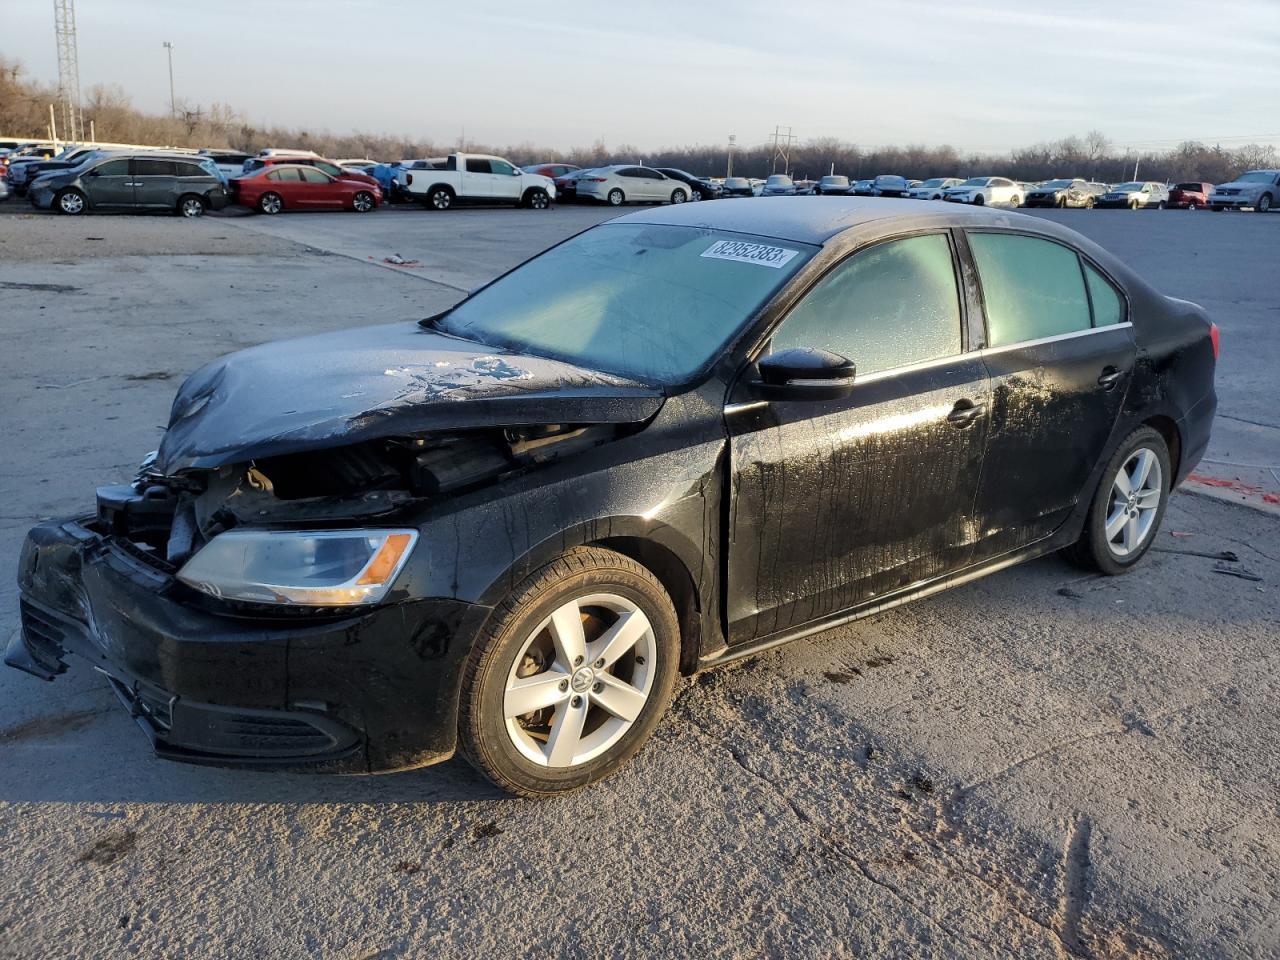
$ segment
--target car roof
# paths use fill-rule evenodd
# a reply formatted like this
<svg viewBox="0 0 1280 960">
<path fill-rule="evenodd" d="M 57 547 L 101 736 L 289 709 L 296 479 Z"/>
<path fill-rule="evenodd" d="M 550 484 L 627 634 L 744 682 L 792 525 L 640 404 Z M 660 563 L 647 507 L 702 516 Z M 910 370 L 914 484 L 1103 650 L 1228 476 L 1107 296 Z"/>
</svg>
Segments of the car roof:
<svg viewBox="0 0 1280 960">
<path fill-rule="evenodd" d="M 799 196 L 793 197 L 763 198 L 752 204 L 712 203 L 670 205 L 643 210 L 620 217 L 615 222 L 646 223 L 658 225 L 687 226 L 761 236 L 819 245 L 850 228 L 877 221 L 900 218 L 925 228 L 932 226 L 976 225 L 1009 226 L 1012 221 L 1020 229 L 1057 237 L 1052 221 L 995 208 L 962 206 L 947 204 L 943 210 L 923 210 L 919 200 L 884 198 Z"/>
</svg>

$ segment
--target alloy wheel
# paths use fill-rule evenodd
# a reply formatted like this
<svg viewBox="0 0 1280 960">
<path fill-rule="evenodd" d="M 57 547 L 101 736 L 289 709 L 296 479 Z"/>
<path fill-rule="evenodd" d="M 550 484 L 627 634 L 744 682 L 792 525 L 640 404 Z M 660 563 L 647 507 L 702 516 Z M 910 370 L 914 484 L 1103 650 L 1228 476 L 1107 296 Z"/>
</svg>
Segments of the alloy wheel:
<svg viewBox="0 0 1280 960">
<path fill-rule="evenodd" d="M 530 196 L 530 206 L 534 209 L 542 210 L 548 208 L 550 201 L 548 196 L 545 191 L 537 190 Z"/>
<path fill-rule="evenodd" d="M 1271 194 L 1264 194 L 1259 200 L 1257 210 L 1263 213 L 1269 212 L 1272 202 Z"/>
<path fill-rule="evenodd" d="M 1104 533 L 1110 549 L 1119 558 L 1126 557 L 1139 549 L 1150 535 L 1159 510 L 1163 493 L 1162 471 L 1157 453 L 1146 447 L 1138 447 L 1122 464 L 1112 484 Z"/>
<path fill-rule="evenodd" d="M 363 213 L 368 212 L 373 209 L 374 203 L 372 195 L 366 192 L 362 191 L 355 194 L 353 198 L 353 207 L 355 211 Z"/>
<path fill-rule="evenodd" d="M 204 205 L 198 198 L 190 197 L 185 199 L 182 203 L 180 212 L 183 217 L 188 218 L 201 217 L 204 212 Z"/>
<path fill-rule="evenodd" d="M 441 189 L 434 192 L 430 198 L 432 207 L 437 210 L 443 211 L 450 207 L 452 200 L 451 194 L 446 190 Z"/>
<path fill-rule="evenodd" d="M 615 189 L 609 192 L 608 197 L 608 202 L 612 205 L 616 206 L 621 205 L 624 201 L 624 196 L 620 190 Z"/>
<path fill-rule="evenodd" d="M 83 212 L 85 205 L 84 197 L 77 192 L 71 191 L 63 194 L 59 199 L 59 208 L 63 213 L 75 215 Z"/>
<path fill-rule="evenodd" d="M 281 198 L 274 194 L 268 194 L 262 198 L 259 204 L 259 209 L 265 214 L 273 215 L 278 213 L 282 210 L 283 206 Z"/>
<path fill-rule="evenodd" d="M 524 642 L 507 677 L 503 703 L 506 729 L 513 745 L 526 759 L 541 766 L 561 768 L 580 765 L 607 752 L 631 729 L 647 703 L 657 672 L 657 644 L 651 622 L 635 602 L 616 594 L 594 594 L 569 600 L 557 608 Z"/>
</svg>

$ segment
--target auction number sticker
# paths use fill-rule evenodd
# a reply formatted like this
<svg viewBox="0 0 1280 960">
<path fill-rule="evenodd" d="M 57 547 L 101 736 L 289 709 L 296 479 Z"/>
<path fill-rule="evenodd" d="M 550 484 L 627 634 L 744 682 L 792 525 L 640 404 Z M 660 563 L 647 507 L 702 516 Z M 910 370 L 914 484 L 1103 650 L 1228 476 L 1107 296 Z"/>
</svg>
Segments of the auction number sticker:
<svg viewBox="0 0 1280 960">
<path fill-rule="evenodd" d="M 749 263 L 775 268 L 782 268 L 800 251 L 779 247 L 742 241 L 722 240 L 715 243 L 700 255 L 703 257 Z"/>
</svg>

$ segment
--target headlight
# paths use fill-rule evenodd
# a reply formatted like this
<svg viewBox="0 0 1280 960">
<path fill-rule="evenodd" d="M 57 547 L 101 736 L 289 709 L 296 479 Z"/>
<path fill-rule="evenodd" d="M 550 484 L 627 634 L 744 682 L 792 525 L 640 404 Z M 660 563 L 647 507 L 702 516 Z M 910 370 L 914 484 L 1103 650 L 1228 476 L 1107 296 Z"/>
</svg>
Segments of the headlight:
<svg viewBox="0 0 1280 960">
<path fill-rule="evenodd" d="M 236 529 L 217 535 L 181 568 L 177 579 L 214 597 L 274 604 L 326 606 L 368 604 L 381 600 L 407 560 L 419 536 L 415 530 L 268 531 Z"/>
</svg>

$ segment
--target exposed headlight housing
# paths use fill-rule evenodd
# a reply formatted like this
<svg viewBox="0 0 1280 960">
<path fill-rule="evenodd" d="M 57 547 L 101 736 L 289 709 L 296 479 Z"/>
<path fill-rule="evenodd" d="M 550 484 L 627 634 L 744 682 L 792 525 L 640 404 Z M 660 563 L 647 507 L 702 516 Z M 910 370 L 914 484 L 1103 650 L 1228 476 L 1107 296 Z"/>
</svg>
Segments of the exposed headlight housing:
<svg viewBox="0 0 1280 960">
<path fill-rule="evenodd" d="M 384 597 L 413 550 L 419 535 L 416 530 L 382 529 L 291 531 L 234 529 L 216 536 L 183 566 L 176 577 L 189 586 L 218 598 L 272 604 L 322 606 L 374 604 Z"/>
</svg>

